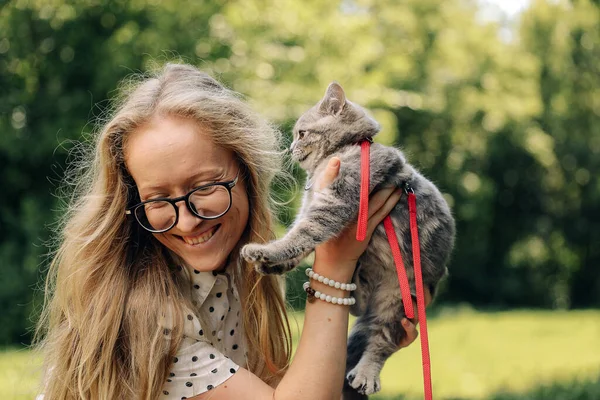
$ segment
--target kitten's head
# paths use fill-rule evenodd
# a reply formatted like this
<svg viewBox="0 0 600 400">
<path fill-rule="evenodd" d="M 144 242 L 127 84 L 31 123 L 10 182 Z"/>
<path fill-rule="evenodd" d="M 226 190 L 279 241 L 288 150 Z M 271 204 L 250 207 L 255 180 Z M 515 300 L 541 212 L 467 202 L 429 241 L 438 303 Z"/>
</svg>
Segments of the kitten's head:
<svg viewBox="0 0 600 400">
<path fill-rule="evenodd" d="M 294 160 L 298 162 L 302 168 L 308 171 L 313 171 L 322 160 L 332 154 L 345 145 L 357 143 L 363 139 L 371 138 L 379 131 L 380 126 L 363 108 L 347 100 L 343 89 L 338 83 L 334 82 L 329 85 L 323 99 L 299 118 L 293 129 L 293 142 L 290 148 Z"/>
</svg>

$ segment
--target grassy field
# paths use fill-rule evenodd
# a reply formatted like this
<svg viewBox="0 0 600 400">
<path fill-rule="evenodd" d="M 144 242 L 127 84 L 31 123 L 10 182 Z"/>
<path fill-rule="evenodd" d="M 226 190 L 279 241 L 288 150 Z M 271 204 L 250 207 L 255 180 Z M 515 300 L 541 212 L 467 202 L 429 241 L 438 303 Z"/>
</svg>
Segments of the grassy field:
<svg viewBox="0 0 600 400">
<path fill-rule="evenodd" d="M 487 313 L 464 310 L 444 310 L 430 320 L 429 326 L 434 398 L 449 400 L 467 399 L 508 400 L 600 400 L 600 311 L 545 312 L 539 311 L 522 311 Z M 373 399 L 384 400 L 416 399 L 423 398 L 419 341 L 399 352 L 388 361 L 382 373 L 382 392 Z M 28 350 L 13 350 L 0 352 L 0 400 L 33 399 L 38 383 L 40 358 Z M 292 324 L 297 330 L 301 329 L 302 314 L 293 314 Z"/>
<path fill-rule="evenodd" d="M 486 313 L 469 310 L 447 310 L 441 312 L 428 322 L 432 369 L 432 379 L 434 399 L 469 399 L 510 400 L 516 399 L 557 400 L 600 400 L 600 311 L 573 311 L 569 312 L 521 311 Z M 386 364 L 382 372 L 382 391 L 375 398 L 380 400 L 403 399 L 422 399 L 422 374 L 420 344 L 417 340 L 413 345 L 395 354 Z M 301 328 L 302 315 L 296 318 L 296 330 Z M 551 397 L 550 393 L 557 393 L 557 397 Z"/>
</svg>

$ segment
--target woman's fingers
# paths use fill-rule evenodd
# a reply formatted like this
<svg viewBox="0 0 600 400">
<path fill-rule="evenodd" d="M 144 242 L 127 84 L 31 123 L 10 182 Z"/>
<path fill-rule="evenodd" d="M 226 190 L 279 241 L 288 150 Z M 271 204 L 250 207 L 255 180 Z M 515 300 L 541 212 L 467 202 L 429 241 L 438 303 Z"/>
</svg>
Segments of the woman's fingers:
<svg viewBox="0 0 600 400">
<path fill-rule="evenodd" d="M 336 157 L 332 157 L 329 161 L 327 166 L 323 172 L 317 180 L 315 188 L 318 192 L 323 189 L 330 185 L 334 181 L 337 176 L 339 172 L 340 166 L 340 159 Z"/>
<path fill-rule="evenodd" d="M 387 187 L 379 190 L 369 197 L 369 208 L 366 240 L 368 243 L 375 229 L 392 210 L 400 199 L 402 194 L 401 189 L 393 187 Z M 353 223 L 348 226 L 349 229 L 356 231 L 356 223 L 354 220 Z"/>
<path fill-rule="evenodd" d="M 408 346 L 415 341 L 418 336 L 418 332 L 416 328 L 416 325 L 406 318 L 403 318 L 401 322 L 403 327 L 406 332 L 406 336 L 402 338 L 401 342 L 399 344 L 400 348 Z"/>
<path fill-rule="evenodd" d="M 371 214 L 368 220 L 368 231 L 370 232 L 374 231 L 377 225 L 382 222 L 385 217 L 392 211 L 402 196 L 402 191 L 399 189 L 383 189 L 381 190 L 373 196 L 373 211 L 369 206 L 369 214 Z M 376 199 L 379 201 L 384 201 L 378 208 L 375 197 L 380 195 L 385 197 L 382 199 Z"/>
<path fill-rule="evenodd" d="M 394 191 L 398 188 L 394 187 L 384 187 L 375 192 L 370 195 L 369 200 L 369 212 L 368 216 L 370 218 L 384 205 L 388 198 L 394 194 Z"/>
<path fill-rule="evenodd" d="M 432 295 L 427 285 L 424 285 L 424 294 L 425 306 L 427 307 L 432 301 Z M 415 307 L 416 309 L 416 306 Z"/>
</svg>

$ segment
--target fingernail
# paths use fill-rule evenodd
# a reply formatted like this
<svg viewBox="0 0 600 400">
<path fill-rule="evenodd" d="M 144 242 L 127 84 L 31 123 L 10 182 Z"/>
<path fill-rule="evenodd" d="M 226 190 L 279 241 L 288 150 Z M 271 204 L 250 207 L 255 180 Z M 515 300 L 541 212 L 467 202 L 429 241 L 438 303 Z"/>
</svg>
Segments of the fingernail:
<svg viewBox="0 0 600 400">
<path fill-rule="evenodd" d="M 338 167 L 340 164 L 340 160 L 337 158 L 333 158 L 331 162 L 331 166 L 336 167 Z"/>
<path fill-rule="evenodd" d="M 406 327 L 407 326 L 409 325 L 408 319 L 407 318 L 403 318 L 401 321 L 402 325 Z"/>
</svg>

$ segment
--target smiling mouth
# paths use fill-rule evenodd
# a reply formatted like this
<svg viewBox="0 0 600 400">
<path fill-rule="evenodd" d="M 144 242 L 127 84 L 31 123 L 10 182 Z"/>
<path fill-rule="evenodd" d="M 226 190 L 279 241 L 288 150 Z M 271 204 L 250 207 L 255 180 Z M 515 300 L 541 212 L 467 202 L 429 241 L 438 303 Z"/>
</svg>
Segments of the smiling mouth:
<svg viewBox="0 0 600 400">
<path fill-rule="evenodd" d="M 220 228 L 221 224 L 218 224 L 213 227 L 200 235 L 194 236 L 179 236 L 181 240 L 182 240 L 187 244 L 192 246 L 201 244 L 206 242 L 212 238 L 219 228 Z"/>
</svg>

